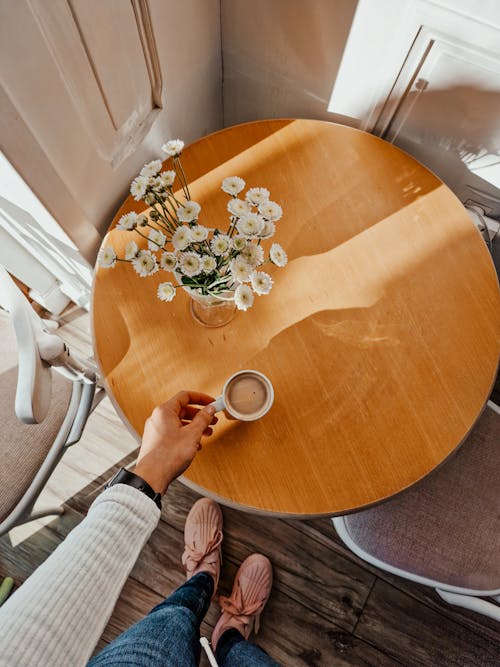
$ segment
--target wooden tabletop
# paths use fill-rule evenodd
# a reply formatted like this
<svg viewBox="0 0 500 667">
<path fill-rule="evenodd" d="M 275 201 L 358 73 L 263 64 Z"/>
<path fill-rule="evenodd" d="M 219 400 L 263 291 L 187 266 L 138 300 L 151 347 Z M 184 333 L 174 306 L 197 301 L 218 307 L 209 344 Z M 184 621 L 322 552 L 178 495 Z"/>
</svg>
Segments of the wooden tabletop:
<svg viewBox="0 0 500 667">
<path fill-rule="evenodd" d="M 273 240 L 282 244 L 290 258 L 287 267 L 273 272 L 275 284 L 270 296 L 257 297 L 251 310 L 239 312 L 231 323 L 219 329 L 206 329 L 192 320 L 184 291 L 168 304 L 157 301 L 156 285 L 169 277 L 164 273 L 140 279 L 127 264 L 96 271 L 93 299 L 94 348 L 111 397 L 127 424 L 139 436 L 153 407 L 184 387 L 218 395 L 227 376 L 242 368 L 256 368 L 272 378 L 276 402 L 265 418 L 251 424 L 222 419 L 183 478 L 187 485 L 228 505 L 280 515 L 302 516 L 342 514 L 383 500 L 419 480 L 446 459 L 465 437 L 483 408 L 493 383 L 500 351 L 500 295 L 495 271 L 487 248 L 455 195 L 435 176 L 406 153 L 370 134 L 327 122 L 304 120 L 274 120 L 242 124 L 208 136 L 184 149 L 183 162 L 193 198 L 202 204 L 201 225 L 227 224 L 226 195 L 220 191 L 221 179 L 232 174 L 243 177 L 248 187 L 265 186 L 285 211 Z M 107 239 L 122 251 L 131 237 L 127 232 L 112 231 Z M 130 196 L 115 217 L 141 207 Z"/>
</svg>

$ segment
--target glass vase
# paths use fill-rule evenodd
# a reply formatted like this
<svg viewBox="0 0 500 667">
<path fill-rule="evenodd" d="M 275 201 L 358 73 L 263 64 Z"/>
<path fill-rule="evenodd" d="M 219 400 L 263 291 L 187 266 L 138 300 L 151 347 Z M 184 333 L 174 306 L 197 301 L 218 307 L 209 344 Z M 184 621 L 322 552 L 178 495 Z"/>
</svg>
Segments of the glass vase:
<svg viewBox="0 0 500 667">
<path fill-rule="evenodd" d="M 236 305 L 233 297 L 235 293 L 229 292 L 224 292 L 220 298 L 195 294 L 192 290 L 189 290 L 190 298 L 190 312 L 195 321 L 206 327 L 212 328 L 224 326 L 232 320 L 236 313 Z"/>
</svg>

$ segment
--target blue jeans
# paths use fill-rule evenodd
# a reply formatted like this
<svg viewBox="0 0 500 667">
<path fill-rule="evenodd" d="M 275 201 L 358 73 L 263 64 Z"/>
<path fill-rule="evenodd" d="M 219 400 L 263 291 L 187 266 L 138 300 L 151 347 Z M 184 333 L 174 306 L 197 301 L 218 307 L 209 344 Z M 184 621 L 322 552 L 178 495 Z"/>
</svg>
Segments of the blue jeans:
<svg viewBox="0 0 500 667">
<path fill-rule="evenodd" d="M 88 667 L 196 667 L 199 663 L 201 647 L 199 641 L 201 623 L 210 605 L 214 585 L 212 577 L 207 573 L 201 572 L 190 579 L 165 600 L 154 608 L 147 616 L 120 635 L 88 663 Z M 228 629 L 220 638 L 217 645 L 216 656 L 219 667 L 280 667 L 263 650 L 248 641 L 235 629 Z"/>
</svg>

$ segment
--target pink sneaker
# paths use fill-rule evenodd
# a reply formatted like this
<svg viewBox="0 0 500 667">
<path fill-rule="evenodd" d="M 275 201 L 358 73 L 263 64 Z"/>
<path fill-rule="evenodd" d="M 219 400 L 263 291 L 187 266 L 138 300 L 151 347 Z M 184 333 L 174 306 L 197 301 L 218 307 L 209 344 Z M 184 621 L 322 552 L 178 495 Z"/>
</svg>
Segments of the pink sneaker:
<svg viewBox="0 0 500 667">
<path fill-rule="evenodd" d="M 217 589 L 221 566 L 221 549 L 223 520 L 222 513 L 218 504 L 209 498 L 201 498 L 193 505 L 186 520 L 184 533 L 185 543 L 185 549 L 181 559 L 186 571 L 186 580 L 198 573 L 204 571 L 212 575 L 214 582 L 214 596 Z"/>
<path fill-rule="evenodd" d="M 253 629 L 257 633 L 259 629 L 260 615 L 269 597 L 272 586 L 272 567 L 269 559 L 262 555 L 255 553 L 246 558 L 240 567 L 235 577 L 231 594 L 229 597 L 220 596 L 219 602 L 222 610 L 222 614 L 213 631 L 211 642 L 214 651 L 221 635 L 230 628 L 236 628 L 247 640 Z"/>
</svg>

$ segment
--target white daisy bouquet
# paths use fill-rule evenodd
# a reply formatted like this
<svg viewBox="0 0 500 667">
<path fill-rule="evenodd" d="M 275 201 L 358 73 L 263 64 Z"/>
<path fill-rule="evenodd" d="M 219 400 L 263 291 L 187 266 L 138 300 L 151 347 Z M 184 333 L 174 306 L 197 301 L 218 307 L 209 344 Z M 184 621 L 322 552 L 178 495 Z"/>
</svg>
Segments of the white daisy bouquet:
<svg viewBox="0 0 500 667">
<path fill-rule="evenodd" d="M 124 257 L 119 258 L 111 244 L 103 247 L 99 256 L 100 267 L 111 268 L 119 262 L 129 262 L 140 277 L 146 277 L 160 270 L 172 273 L 172 280 L 159 284 L 157 294 L 159 299 L 167 302 L 173 299 L 179 286 L 188 289 L 192 294 L 222 301 L 234 300 L 238 309 L 246 310 L 253 304 L 254 296 L 267 294 L 272 290 L 273 281 L 270 275 L 261 269 L 267 262 L 283 268 L 287 262 L 287 254 L 279 244 L 273 243 L 266 254 L 261 243 L 274 235 L 276 222 L 282 218 L 282 207 L 271 200 L 267 188 L 255 187 L 248 189 L 243 198 L 239 197 L 246 187 L 245 180 L 236 176 L 224 178 L 221 189 L 230 196 L 227 206 L 229 217 L 225 230 L 199 225 L 200 204 L 192 200 L 180 158 L 185 143 L 178 139 L 169 141 L 161 148 L 172 160 L 174 169 L 162 171 L 162 161 L 158 159 L 146 164 L 131 185 L 130 191 L 136 201 L 144 201 L 150 208 L 143 214 L 131 212 L 121 216 L 116 228 L 132 232 L 147 240 L 147 249 L 140 249 L 136 241 L 131 240 L 126 247 Z M 177 178 L 183 195 L 174 194 L 173 186 Z"/>
</svg>

